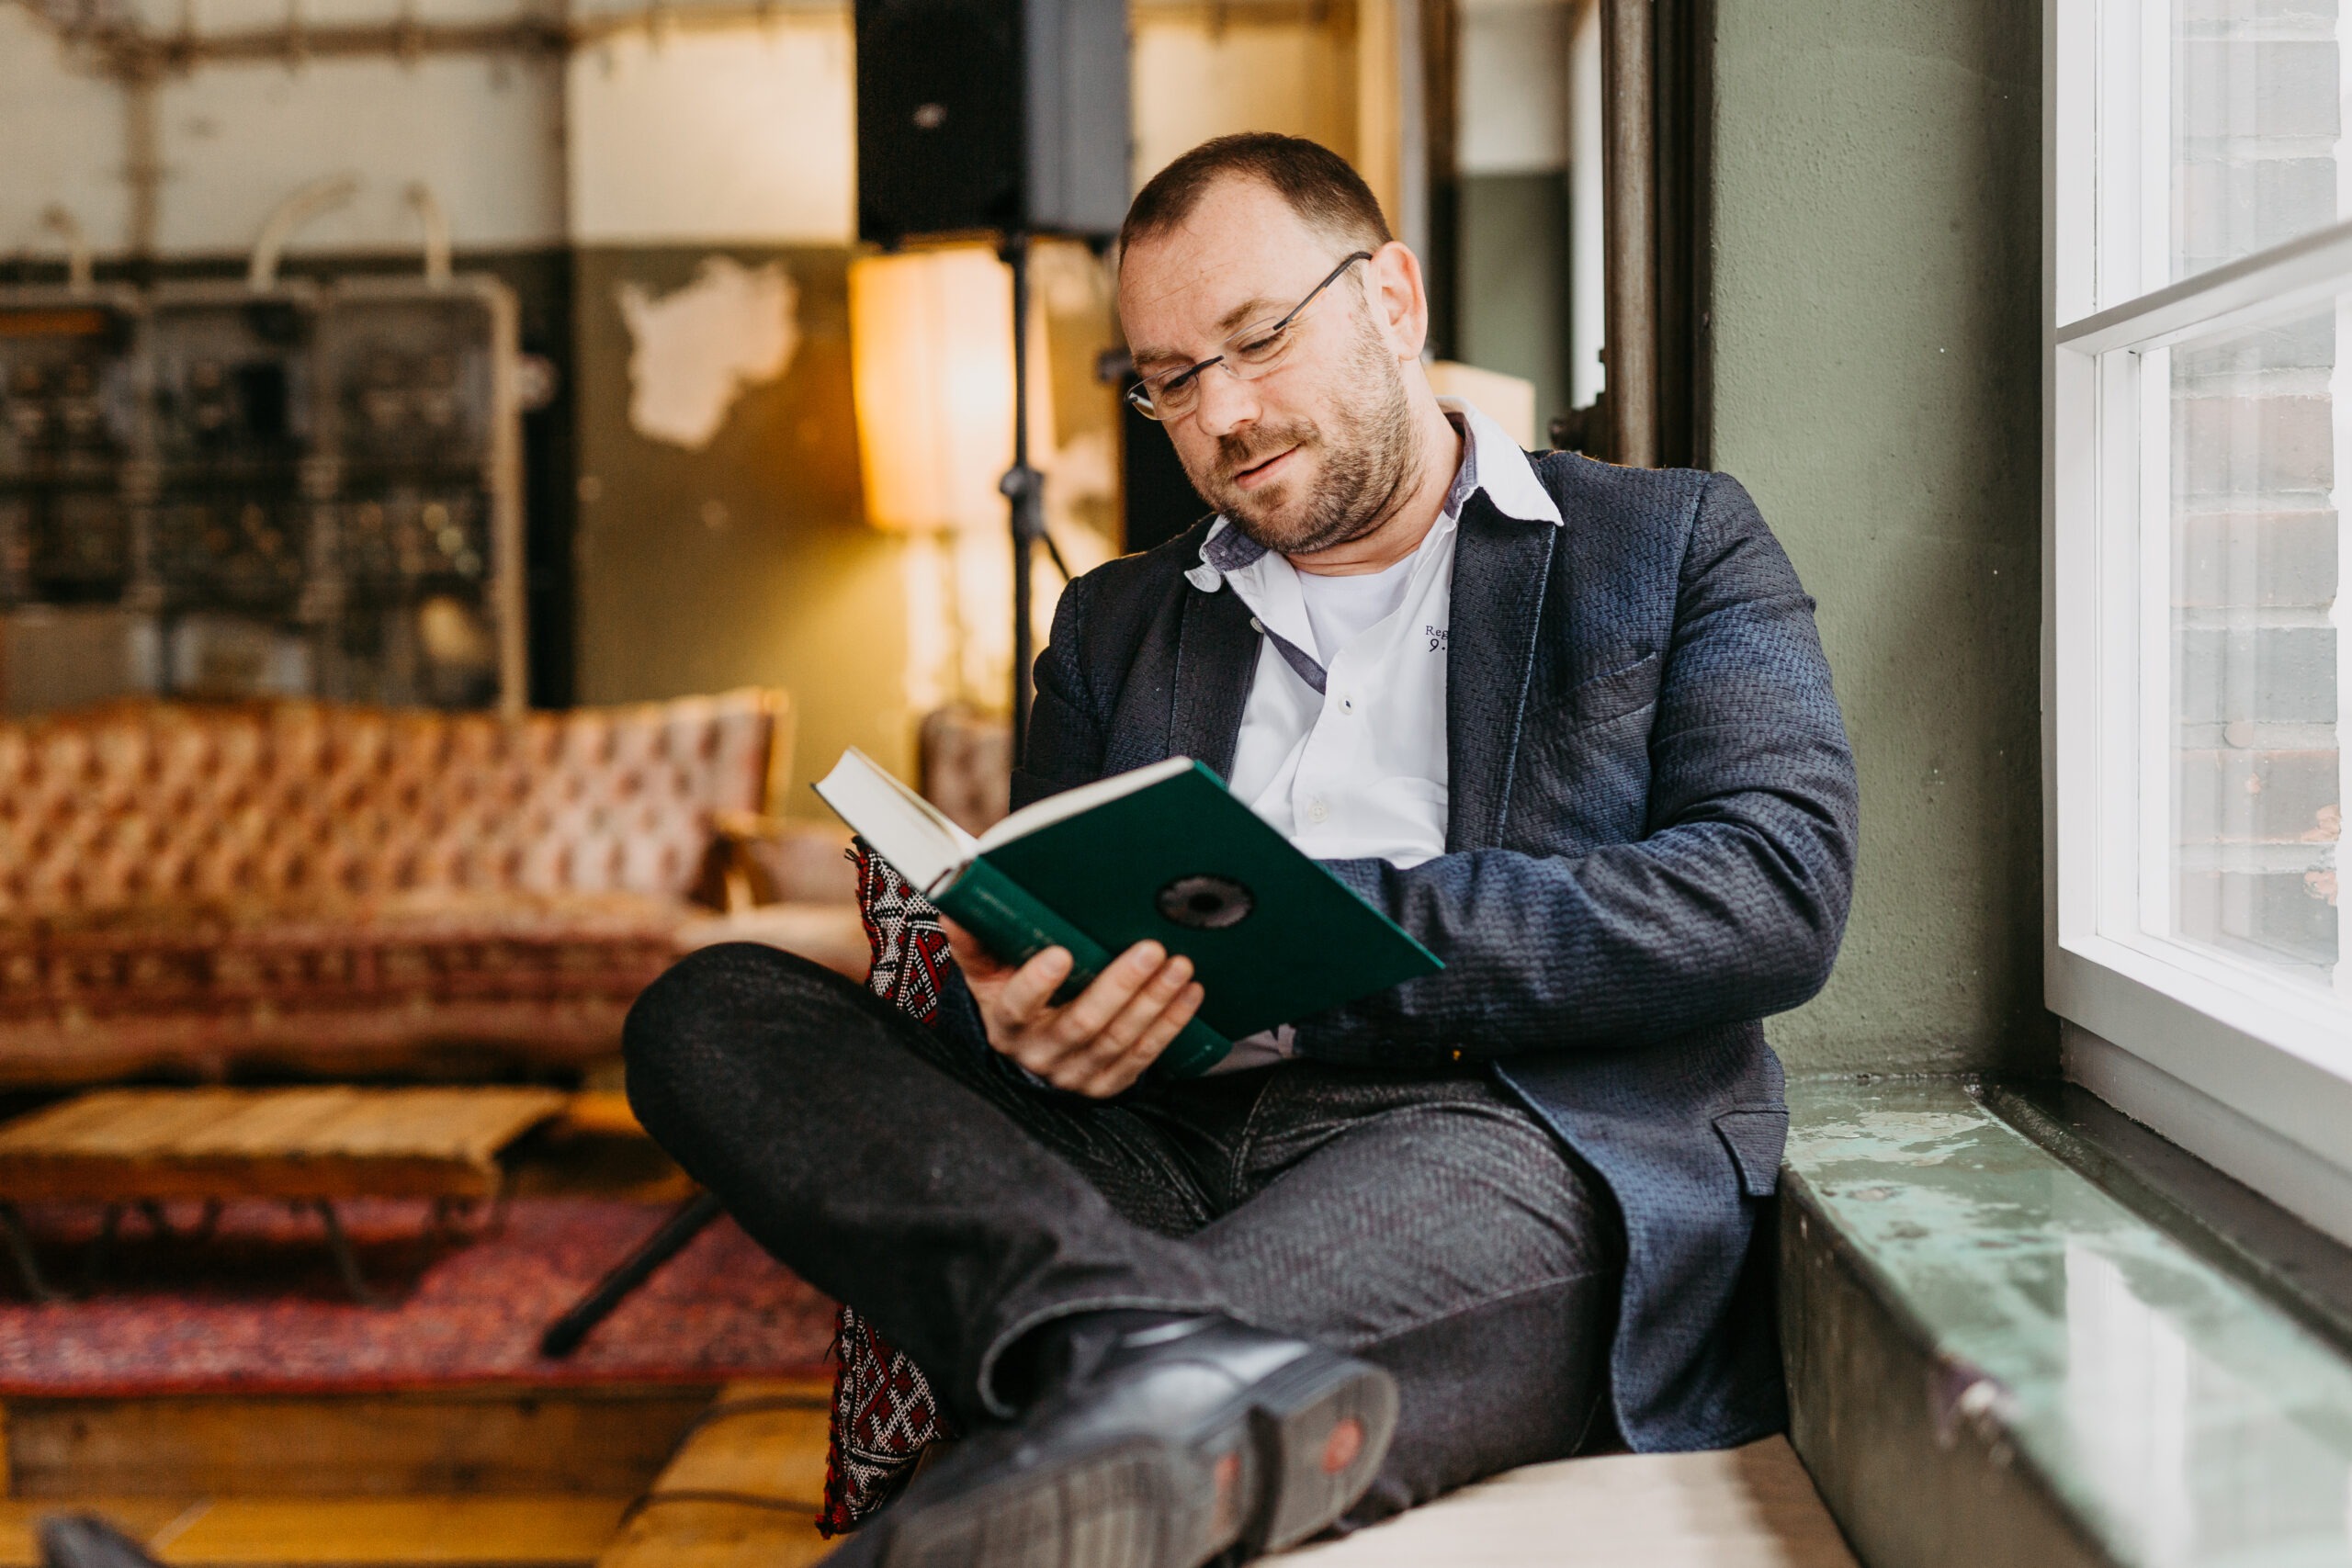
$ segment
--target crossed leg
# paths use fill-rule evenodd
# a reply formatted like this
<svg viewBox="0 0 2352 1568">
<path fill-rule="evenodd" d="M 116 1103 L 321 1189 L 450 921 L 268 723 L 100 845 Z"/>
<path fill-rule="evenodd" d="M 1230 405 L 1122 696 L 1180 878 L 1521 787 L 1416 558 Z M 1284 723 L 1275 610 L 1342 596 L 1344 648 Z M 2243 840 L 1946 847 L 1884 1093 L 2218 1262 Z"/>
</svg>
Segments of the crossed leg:
<svg viewBox="0 0 2352 1568">
<path fill-rule="evenodd" d="M 1505 1467 L 1572 1453 L 1598 1423 L 1623 1242 L 1605 1190 L 1532 1116 L 1482 1075 L 1375 1073 L 1306 1064 L 1140 1089 L 1105 1103 L 1040 1089 L 968 1034 L 923 1027 L 834 974 L 776 950 L 739 943 L 694 953 L 646 991 L 627 1027 L 629 1095 L 647 1129 L 777 1258 L 828 1293 L 854 1303 L 919 1363 L 967 1425 L 1011 1414 L 1002 1360 L 1030 1329 L 1061 1315 L 1123 1305 L 1227 1314 L 1356 1353 L 1395 1374 L 1403 1398 L 1399 1428 L 1383 1473 L 1350 1517 L 1365 1523 Z"/>
</svg>

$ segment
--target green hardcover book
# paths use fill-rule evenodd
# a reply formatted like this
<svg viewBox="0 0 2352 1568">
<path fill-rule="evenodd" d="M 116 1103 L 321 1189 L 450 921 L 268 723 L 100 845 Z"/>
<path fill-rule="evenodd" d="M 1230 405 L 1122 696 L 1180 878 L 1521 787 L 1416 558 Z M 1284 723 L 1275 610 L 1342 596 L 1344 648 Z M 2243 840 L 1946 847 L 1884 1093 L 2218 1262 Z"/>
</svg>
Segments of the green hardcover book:
<svg viewBox="0 0 2352 1568">
<path fill-rule="evenodd" d="M 1192 959 L 1204 995 L 1201 1010 L 1159 1060 L 1156 1072 L 1194 1077 L 1224 1059 L 1233 1041 L 1442 969 L 1441 961 L 1234 797 L 1208 768 L 1179 757 L 1062 793 L 1012 815 L 976 840 L 854 747 L 815 788 L 829 806 L 931 900 L 1007 963 L 1020 964 L 1049 945 L 1065 946 L 1076 960 L 1068 996 L 1133 943 L 1148 939 Z"/>
</svg>

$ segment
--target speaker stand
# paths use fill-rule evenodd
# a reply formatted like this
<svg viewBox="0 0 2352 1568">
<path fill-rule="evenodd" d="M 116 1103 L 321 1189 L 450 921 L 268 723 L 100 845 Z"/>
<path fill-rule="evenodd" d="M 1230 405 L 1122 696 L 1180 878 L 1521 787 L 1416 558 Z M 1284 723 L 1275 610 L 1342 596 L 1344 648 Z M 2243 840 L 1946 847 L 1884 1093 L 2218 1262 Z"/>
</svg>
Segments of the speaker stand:
<svg viewBox="0 0 2352 1568">
<path fill-rule="evenodd" d="M 1001 479 L 1000 489 L 1009 501 L 1012 552 L 1012 755 L 1016 768 L 1024 751 L 1032 702 L 1032 667 L 1035 660 L 1033 570 L 1035 546 L 1042 544 L 1066 585 L 1072 578 L 1070 568 L 1047 530 L 1043 500 L 1045 475 L 1029 461 L 1029 317 L 1031 307 L 1028 264 L 1033 235 L 1018 231 L 1007 237 L 1001 253 L 1012 272 L 1013 290 L 1014 451 L 1012 467 Z"/>
<path fill-rule="evenodd" d="M 1034 650 L 1032 577 L 1035 544 L 1046 538 L 1043 501 L 1044 475 L 1029 462 L 1029 234 L 1016 231 L 1006 238 L 1002 253 L 1012 273 L 1014 389 L 1014 436 L 1012 467 L 1003 475 L 1000 488 L 1009 501 L 1012 567 L 1012 741 L 1015 767 L 1023 756 L 1031 709 Z"/>
</svg>

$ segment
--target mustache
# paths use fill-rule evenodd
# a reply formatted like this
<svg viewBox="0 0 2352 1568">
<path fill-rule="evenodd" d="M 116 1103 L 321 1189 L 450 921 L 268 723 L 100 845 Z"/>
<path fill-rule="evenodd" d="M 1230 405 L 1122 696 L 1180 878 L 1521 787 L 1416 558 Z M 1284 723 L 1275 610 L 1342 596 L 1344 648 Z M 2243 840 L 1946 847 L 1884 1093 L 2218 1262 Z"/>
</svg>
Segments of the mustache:
<svg viewBox="0 0 2352 1568">
<path fill-rule="evenodd" d="M 1218 438 L 1218 450 L 1223 476 L 1230 478 L 1289 448 L 1310 444 L 1317 434 L 1313 425 L 1304 422 L 1275 429 L 1258 429 L 1231 433 Z"/>
</svg>

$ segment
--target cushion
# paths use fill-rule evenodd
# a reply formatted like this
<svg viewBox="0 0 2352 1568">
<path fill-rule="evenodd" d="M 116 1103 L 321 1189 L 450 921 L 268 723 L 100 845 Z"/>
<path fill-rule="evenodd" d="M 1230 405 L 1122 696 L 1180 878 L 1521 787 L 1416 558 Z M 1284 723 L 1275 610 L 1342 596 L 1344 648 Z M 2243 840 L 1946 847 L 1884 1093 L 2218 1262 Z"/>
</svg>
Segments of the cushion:
<svg viewBox="0 0 2352 1568">
<path fill-rule="evenodd" d="M 850 1303 L 840 1308 L 834 1349 L 837 1367 L 820 1533 L 831 1536 L 856 1527 L 897 1495 L 931 1442 L 953 1435 L 931 1382 L 919 1367 L 894 1348 Z M 861 840 L 849 852 L 858 869 L 859 906 L 871 948 L 870 988 L 921 1021 L 935 1026 L 944 985 L 955 963 L 936 908 Z"/>
<path fill-rule="evenodd" d="M 729 914 L 699 916 L 681 926 L 677 941 L 682 951 L 731 942 L 751 942 L 801 954 L 859 982 L 869 979 L 871 951 L 858 906 L 854 903 L 795 902 L 759 905 Z"/>
</svg>

